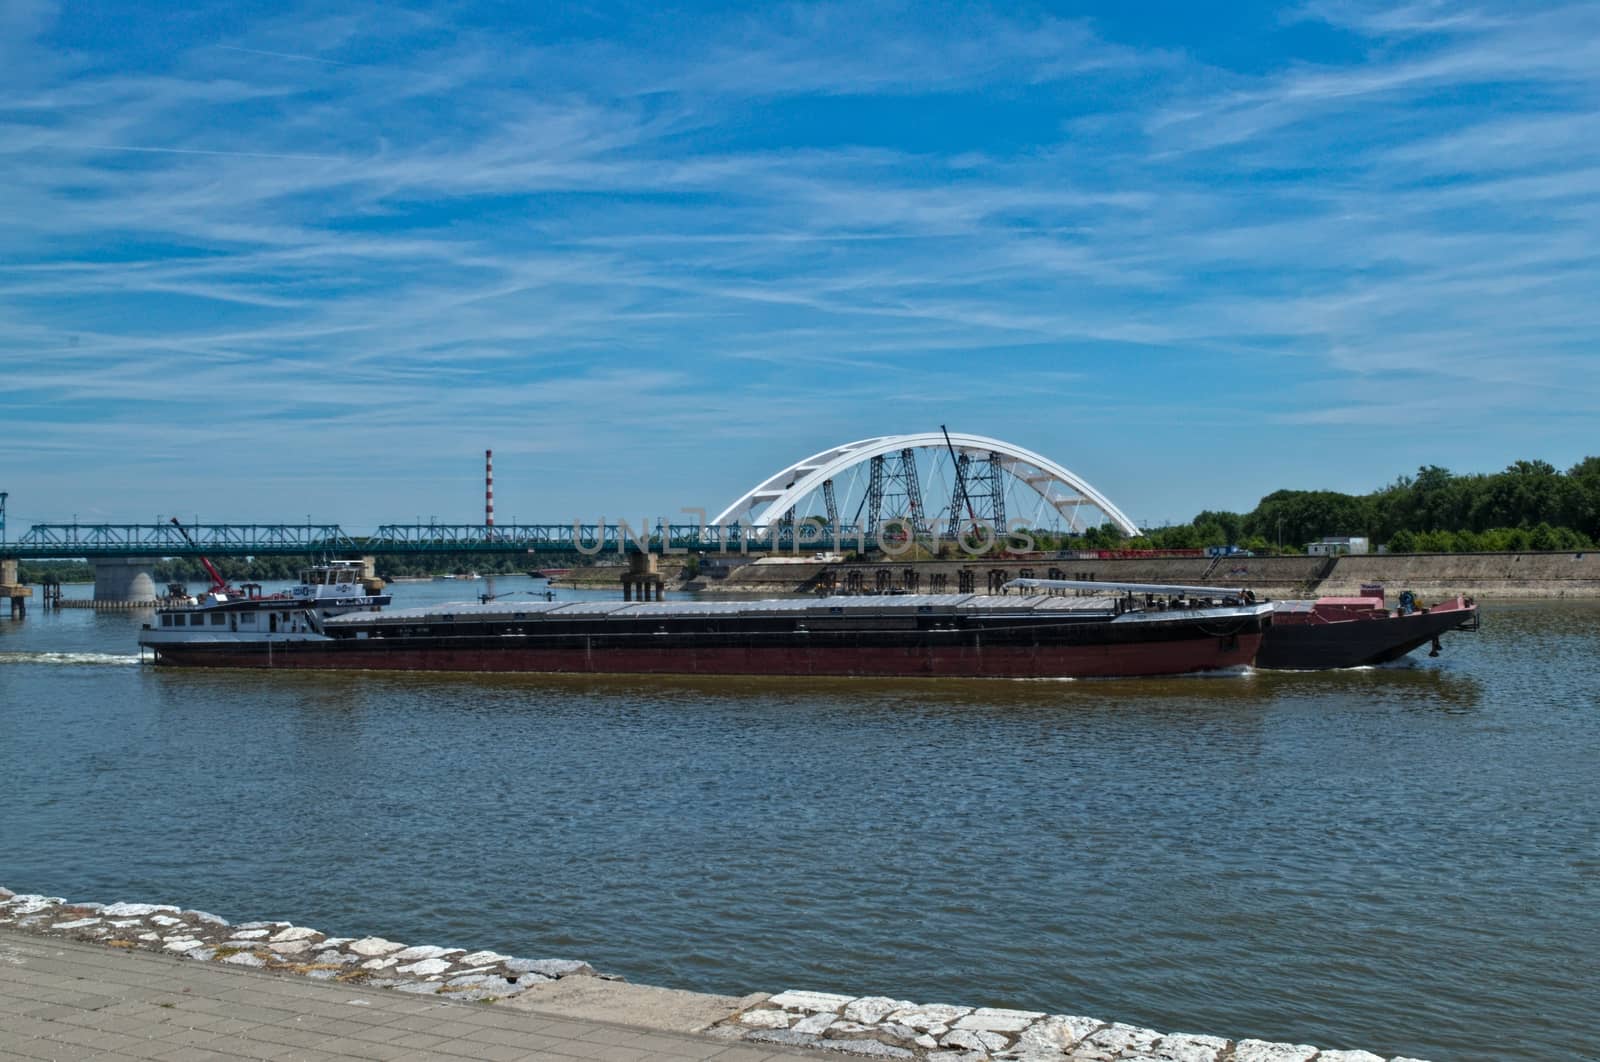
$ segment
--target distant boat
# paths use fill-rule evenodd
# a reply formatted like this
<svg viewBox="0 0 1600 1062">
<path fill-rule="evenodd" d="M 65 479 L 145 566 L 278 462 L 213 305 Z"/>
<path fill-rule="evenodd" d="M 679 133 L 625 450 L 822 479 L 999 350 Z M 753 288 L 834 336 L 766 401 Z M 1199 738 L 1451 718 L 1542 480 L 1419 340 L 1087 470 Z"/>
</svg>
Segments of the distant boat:
<svg viewBox="0 0 1600 1062">
<path fill-rule="evenodd" d="M 536 574 L 548 580 L 552 580 L 559 577 L 563 577 L 571 574 L 572 568 L 542 568 L 537 570 Z"/>
</svg>

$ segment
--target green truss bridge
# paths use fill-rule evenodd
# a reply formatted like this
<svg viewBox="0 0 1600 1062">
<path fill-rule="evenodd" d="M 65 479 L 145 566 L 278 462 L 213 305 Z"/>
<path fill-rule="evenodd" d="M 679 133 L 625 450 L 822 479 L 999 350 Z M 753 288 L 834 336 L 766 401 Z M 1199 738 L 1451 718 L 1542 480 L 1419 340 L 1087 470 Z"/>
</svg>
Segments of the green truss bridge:
<svg viewBox="0 0 1600 1062">
<path fill-rule="evenodd" d="M 180 529 L 172 524 L 35 524 L 19 538 L 0 541 L 0 557 L 15 559 L 106 559 L 140 557 L 249 556 L 324 556 L 420 554 L 523 554 L 715 552 L 781 548 L 795 544 L 793 528 L 755 530 L 747 527 L 617 521 L 593 524 L 385 524 L 370 534 L 352 534 L 336 524 L 195 524 Z M 832 545 L 832 537 L 807 527 L 799 544 L 821 550 Z M 840 529 L 846 544 L 855 541 L 854 529 Z"/>
</svg>

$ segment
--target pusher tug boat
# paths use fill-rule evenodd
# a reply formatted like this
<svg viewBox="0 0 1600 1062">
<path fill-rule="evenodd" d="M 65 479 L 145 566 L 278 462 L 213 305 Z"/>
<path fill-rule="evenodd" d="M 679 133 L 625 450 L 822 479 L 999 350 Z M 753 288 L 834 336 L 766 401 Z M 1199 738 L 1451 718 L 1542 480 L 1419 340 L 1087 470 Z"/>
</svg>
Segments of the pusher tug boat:
<svg viewBox="0 0 1600 1062">
<path fill-rule="evenodd" d="M 856 596 L 733 602 L 504 602 L 460 603 L 322 617 L 315 608 L 279 610 L 271 626 L 235 630 L 230 624 L 149 624 L 139 638 L 158 664 L 186 666 L 516 672 L 1057 678 L 1167 675 L 1241 668 L 1254 660 L 1272 615 L 1271 605 L 1246 603 L 1213 590 L 1205 596 L 1162 602 L 1163 608 L 1146 607 L 1132 595 L 938 595 Z"/>
<path fill-rule="evenodd" d="M 1460 596 L 1429 606 L 1420 605 L 1412 591 L 1401 592 L 1396 609 L 1387 608 L 1383 586 L 1364 584 L 1358 597 L 1323 597 L 1312 600 L 1285 600 L 1272 602 L 1272 621 L 1254 665 L 1269 670 L 1323 670 L 1377 665 L 1400 659 L 1427 642 L 1431 644 L 1431 656 L 1440 655 L 1439 636 L 1451 630 L 1478 631 L 1479 613 L 1473 598 Z M 1007 585 L 1025 588 L 1066 590 L 1098 586 L 1120 585 L 1126 592 L 1145 594 L 1152 602 L 1164 595 L 1208 593 L 1208 588 L 1157 584 L 1110 584 L 1055 580 L 1022 579 Z M 1248 590 L 1221 591 L 1209 587 L 1210 593 L 1228 593 L 1241 600 L 1254 601 L 1254 595 Z"/>
<path fill-rule="evenodd" d="M 155 621 L 142 629 L 139 644 L 152 646 L 171 641 L 184 641 L 216 634 L 251 636 L 258 631 L 268 636 L 304 627 L 313 618 L 317 621 L 358 610 L 373 611 L 388 605 L 393 597 L 381 590 L 381 580 L 364 578 L 361 561 L 335 561 L 303 569 L 298 583 L 281 592 L 262 594 L 257 584 L 245 584 L 242 589 L 230 586 L 213 573 L 213 586 L 196 597 L 157 607 Z"/>
</svg>

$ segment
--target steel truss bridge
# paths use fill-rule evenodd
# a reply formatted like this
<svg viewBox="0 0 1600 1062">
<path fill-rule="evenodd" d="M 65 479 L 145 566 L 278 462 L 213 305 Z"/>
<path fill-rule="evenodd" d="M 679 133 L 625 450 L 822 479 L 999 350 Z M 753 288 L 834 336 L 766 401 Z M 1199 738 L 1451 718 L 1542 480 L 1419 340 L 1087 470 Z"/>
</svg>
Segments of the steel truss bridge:
<svg viewBox="0 0 1600 1062">
<path fill-rule="evenodd" d="M 778 549 L 790 544 L 826 549 L 832 540 L 822 541 L 814 531 L 759 534 L 751 528 L 622 521 L 590 524 L 459 524 L 383 525 L 369 535 L 350 534 L 337 524 L 185 524 L 190 542 L 171 524 L 37 524 L 19 538 L 0 542 L 0 556 L 19 559 L 136 557 L 378 555 L 417 554 L 548 554 L 640 552 L 736 552 Z M 848 548 L 856 540 L 853 531 L 843 544 Z"/>
<path fill-rule="evenodd" d="M 989 549 L 1018 526 L 1079 532 L 1106 521 L 1132 536 L 1139 532 L 1132 520 L 1080 476 L 1040 454 L 995 438 L 944 431 L 860 439 L 804 458 L 760 482 L 709 521 L 671 523 L 665 518 L 561 524 L 386 524 L 363 536 L 328 523 L 198 524 L 181 530 L 172 524 L 36 524 L 17 540 L 4 539 L 4 494 L 0 492 L 0 557 L 17 559 L 212 556 L 294 556 L 432 554 L 531 554 L 808 552 L 878 548 L 894 554 L 893 542 L 948 540 L 987 531 Z"/>
</svg>

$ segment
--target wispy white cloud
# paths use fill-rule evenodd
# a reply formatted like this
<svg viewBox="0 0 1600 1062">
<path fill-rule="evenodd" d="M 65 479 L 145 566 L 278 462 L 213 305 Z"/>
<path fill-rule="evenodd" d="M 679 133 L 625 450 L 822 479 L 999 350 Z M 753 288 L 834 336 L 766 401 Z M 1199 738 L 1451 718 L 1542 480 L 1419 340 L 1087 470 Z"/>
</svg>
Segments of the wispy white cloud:
<svg viewBox="0 0 1600 1062">
<path fill-rule="evenodd" d="M 608 490 L 637 495 L 641 469 L 662 499 L 715 505 L 794 453 L 944 415 L 1071 459 L 1081 424 L 1176 424 L 1220 398 L 1284 432 L 1334 432 L 1401 423 L 1419 445 L 1465 415 L 1515 426 L 1552 401 L 1596 412 L 1600 394 L 1578 377 L 1592 359 L 1597 213 L 1595 25 L 1585 6 L 1520 13 L 1424 4 L 1399 9 L 1320 4 L 1285 13 L 1354 37 L 1358 50 L 1232 70 L 1199 54 L 1119 43 L 1117 26 L 952 8 L 933 18 L 910 8 L 800 5 L 675 28 L 663 20 L 614 32 L 474 27 L 452 12 L 357 9 L 334 18 L 288 12 L 221 39 L 191 32 L 154 63 L 53 45 L 50 8 L 23 4 L 0 10 L 17 63 L 0 116 L 9 223 L 0 233 L 0 409 L 25 476 L 13 499 L 96 493 L 133 502 L 148 485 L 101 472 L 109 455 L 154 469 L 170 493 L 174 465 L 213 484 L 270 483 L 250 503 L 263 518 L 292 495 L 282 462 L 438 483 L 482 444 L 544 461 L 540 483 L 592 508 Z M 1289 442 L 1229 504 L 1293 481 Z M 327 516 L 358 522 L 379 503 L 326 494 Z M 1147 457 L 1192 445 L 1152 428 L 1131 440 Z M 1233 418 L 1206 415 L 1221 444 L 1260 445 Z M 1063 393 L 1094 397 L 1064 420 L 1054 404 Z"/>
</svg>

